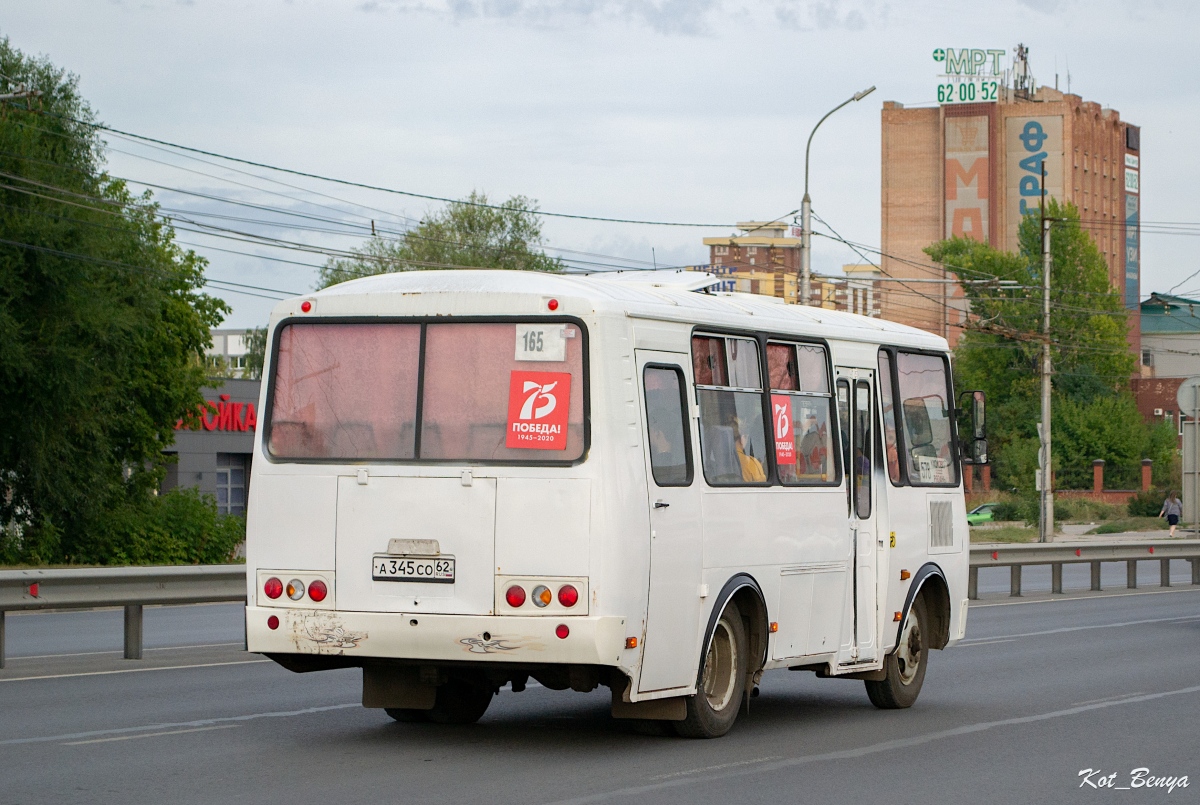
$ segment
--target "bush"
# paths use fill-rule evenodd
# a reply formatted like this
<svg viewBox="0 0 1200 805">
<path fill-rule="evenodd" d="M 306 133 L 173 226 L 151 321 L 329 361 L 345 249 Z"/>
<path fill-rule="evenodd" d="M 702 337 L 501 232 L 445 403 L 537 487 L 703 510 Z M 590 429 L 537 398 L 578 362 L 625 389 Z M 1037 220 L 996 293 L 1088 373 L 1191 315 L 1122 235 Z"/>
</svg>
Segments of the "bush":
<svg viewBox="0 0 1200 805">
<path fill-rule="evenodd" d="M 1162 509 L 1163 504 L 1170 490 L 1156 490 L 1152 489 L 1138 494 L 1131 498 L 1128 504 L 1128 514 L 1132 517 L 1157 517 Z"/>
<path fill-rule="evenodd" d="M 129 496 L 122 505 L 109 507 L 97 521 L 93 530 L 73 541 L 75 548 L 73 555 L 62 555 L 59 531 L 50 523 L 22 529 L 11 527 L 0 534 L 0 563 L 40 565 L 55 562 L 108 565 L 206 564 L 229 562 L 245 536 L 244 517 L 218 514 L 215 499 L 192 488 L 178 488 L 161 495 L 138 494 Z"/>
<path fill-rule="evenodd" d="M 1067 513 L 1066 517 L 1058 517 L 1059 506 L 1056 500 L 1056 517 L 1062 519 L 1089 522 L 1107 521 L 1126 516 L 1125 506 L 1107 503 L 1089 498 L 1065 498 L 1062 502 Z"/>
<path fill-rule="evenodd" d="M 1000 521 L 1022 521 L 1032 523 L 1038 522 L 1040 518 L 1040 502 L 1038 498 L 1022 498 L 1012 501 L 999 503 L 993 511 L 993 519 Z M 1070 518 L 1070 513 L 1066 504 L 1059 500 L 1055 500 L 1054 507 L 1054 517 L 1057 523 Z"/>
</svg>

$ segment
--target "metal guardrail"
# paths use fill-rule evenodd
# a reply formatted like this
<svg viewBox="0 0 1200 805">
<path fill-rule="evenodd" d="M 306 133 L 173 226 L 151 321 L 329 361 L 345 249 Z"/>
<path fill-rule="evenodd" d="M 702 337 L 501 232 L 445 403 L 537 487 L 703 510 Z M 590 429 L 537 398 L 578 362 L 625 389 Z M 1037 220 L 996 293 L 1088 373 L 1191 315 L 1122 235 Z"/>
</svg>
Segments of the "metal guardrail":
<svg viewBox="0 0 1200 805">
<path fill-rule="evenodd" d="M 43 569 L 0 571 L 0 669 L 5 665 L 5 612 L 53 609 L 73 609 L 124 606 L 124 656 L 128 659 L 142 659 L 143 609 L 146 605 L 242 602 L 246 600 L 246 565 L 229 565 Z"/>
<path fill-rule="evenodd" d="M 239 565 L 40 569 L 0 571 L 0 669 L 5 663 L 5 612 L 14 611 L 124 607 L 124 656 L 128 659 L 141 659 L 143 639 L 143 606 L 246 601 L 246 568 Z M 1011 575 L 1010 595 L 1021 596 L 1021 568 L 1031 565 L 1052 565 L 1052 593 L 1062 593 L 1062 567 L 1066 564 L 1091 564 L 1091 590 L 1101 590 L 1101 562 L 1127 562 L 1127 587 L 1136 589 L 1138 561 L 1159 560 L 1162 586 L 1170 586 L 1170 560 L 1185 560 L 1191 562 L 1193 584 L 1200 585 L 1200 540 L 1188 540 L 1027 544 L 970 548 L 969 598 L 978 600 L 978 575 L 980 567 L 1009 567 Z"/>
<path fill-rule="evenodd" d="M 1170 586 L 1170 560 L 1185 560 L 1191 562 L 1192 584 L 1200 586 L 1200 540 L 1138 541 L 1113 542 L 1074 542 L 1035 544 L 1016 544 L 1000 546 L 973 546 L 970 554 L 969 599 L 978 600 L 978 574 L 981 567 L 1010 567 L 1010 595 L 1016 597 L 1022 594 L 1022 568 L 1031 565 L 1050 565 L 1052 569 L 1052 594 L 1063 593 L 1062 570 L 1065 564 L 1091 564 L 1091 591 L 1101 591 L 1101 563 L 1106 562 L 1125 562 L 1127 566 L 1127 588 L 1137 588 L 1137 566 L 1139 561 L 1157 560 L 1160 564 L 1160 582 L 1163 587 Z"/>
</svg>

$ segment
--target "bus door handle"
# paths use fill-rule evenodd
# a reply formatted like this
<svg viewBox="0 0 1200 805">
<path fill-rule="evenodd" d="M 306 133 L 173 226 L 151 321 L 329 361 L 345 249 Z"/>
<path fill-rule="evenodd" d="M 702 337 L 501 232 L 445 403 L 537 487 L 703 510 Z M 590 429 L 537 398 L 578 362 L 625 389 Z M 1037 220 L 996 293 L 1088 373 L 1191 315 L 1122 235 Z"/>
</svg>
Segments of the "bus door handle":
<svg viewBox="0 0 1200 805">
<path fill-rule="evenodd" d="M 665 502 L 660 499 L 654 503 L 654 508 L 657 509 L 667 508 L 670 504 Z"/>
</svg>

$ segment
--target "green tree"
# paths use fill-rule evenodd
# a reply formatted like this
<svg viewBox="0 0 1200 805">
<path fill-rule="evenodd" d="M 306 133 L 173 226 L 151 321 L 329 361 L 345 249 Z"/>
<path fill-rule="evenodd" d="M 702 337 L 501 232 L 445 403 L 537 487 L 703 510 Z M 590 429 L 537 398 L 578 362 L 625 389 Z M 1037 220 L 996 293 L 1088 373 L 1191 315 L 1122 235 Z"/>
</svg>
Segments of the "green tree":
<svg viewBox="0 0 1200 805">
<path fill-rule="evenodd" d="M 320 271 L 318 289 L 364 276 L 402 271 L 445 268 L 477 268 L 512 269 L 555 272 L 564 269 L 561 260 L 544 253 L 540 218 L 536 213 L 536 202 L 523 196 L 515 196 L 498 205 L 491 206 L 485 193 L 472 192 L 465 200 L 448 204 L 445 208 L 425 218 L 418 226 L 395 239 L 373 237 L 362 246 L 353 250 L 353 258 L 331 259 Z"/>
<path fill-rule="evenodd" d="M 243 376 L 250 379 L 260 379 L 264 365 L 267 336 L 267 327 L 259 327 L 247 330 L 245 334 L 245 340 L 247 351 L 245 358 L 245 367 Z"/>
<path fill-rule="evenodd" d="M 9 101 L 0 108 L 0 384 L 0 404 L 6 420 L 0 432 L 0 521 L 8 553 L 26 561 L 70 561 L 99 524 L 124 506 L 142 507 L 158 486 L 176 421 L 202 404 L 203 352 L 210 343 L 209 331 L 229 310 L 222 301 L 202 293 L 205 260 L 176 246 L 172 229 L 162 221 L 149 195 L 137 196 L 104 172 L 103 146 L 93 126 L 94 113 L 78 92 L 78 79 L 43 59 L 28 57 L 0 38 L 0 93 L 22 83 L 42 92 L 39 102 Z"/>
<path fill-rule="evenodd" d="M 1093 459 L 1105 459 L 1109 486 L 1132 484 L 1141 458 L 1153 458 L 1159 466 L 1170 467 L 1175 438 L 1160 427 L 1146 424 L 1137 411 L 1128 383 L 1136 364 L 1126 339 L 1128 320 L 1119 295 L 1110 288 L 1106 262 L 1088 234 L 1081 228 L 1077 208 L 1050 199 L 1046 215 L 1055 220 L 1051 236 L 1051 337 L 1053 430 L 1055 435 L 1054 466 L 1057 486 L 1064 488 L 1090 487 Z M 1042 308 L 1041 222 L 1037 215 L 1029 215 L 1019 225 L 1019 254 L 1006 253 L 972 239 L 954 238 L 931 245 L 925 252 L 963 279 L 975 322 L 955 348 L 957 387 L 984 390 L 988 395 L 991 450 L 998 484 L 1031 491 L 1037 466 Z M 1009 288 L 998 281 L 1017 283 Z"/>
</svg>

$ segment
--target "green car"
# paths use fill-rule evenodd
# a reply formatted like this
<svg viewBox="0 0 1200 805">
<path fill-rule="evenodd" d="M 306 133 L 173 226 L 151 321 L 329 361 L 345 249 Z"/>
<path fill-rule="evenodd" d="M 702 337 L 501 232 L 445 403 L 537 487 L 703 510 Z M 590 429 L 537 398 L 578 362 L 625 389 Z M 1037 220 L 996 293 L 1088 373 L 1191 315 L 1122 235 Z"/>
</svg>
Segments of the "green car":
<svg viewBox="0 0 1200 805">
<path fill-rule="evenodd" d="M 987 503 L 977 507 L 967 514 L 967 520 L 970 525 L 976 525 L 981 523 L 993 521 L 993 510 L 997 504 L 993 503 Z"/>
</svg>

